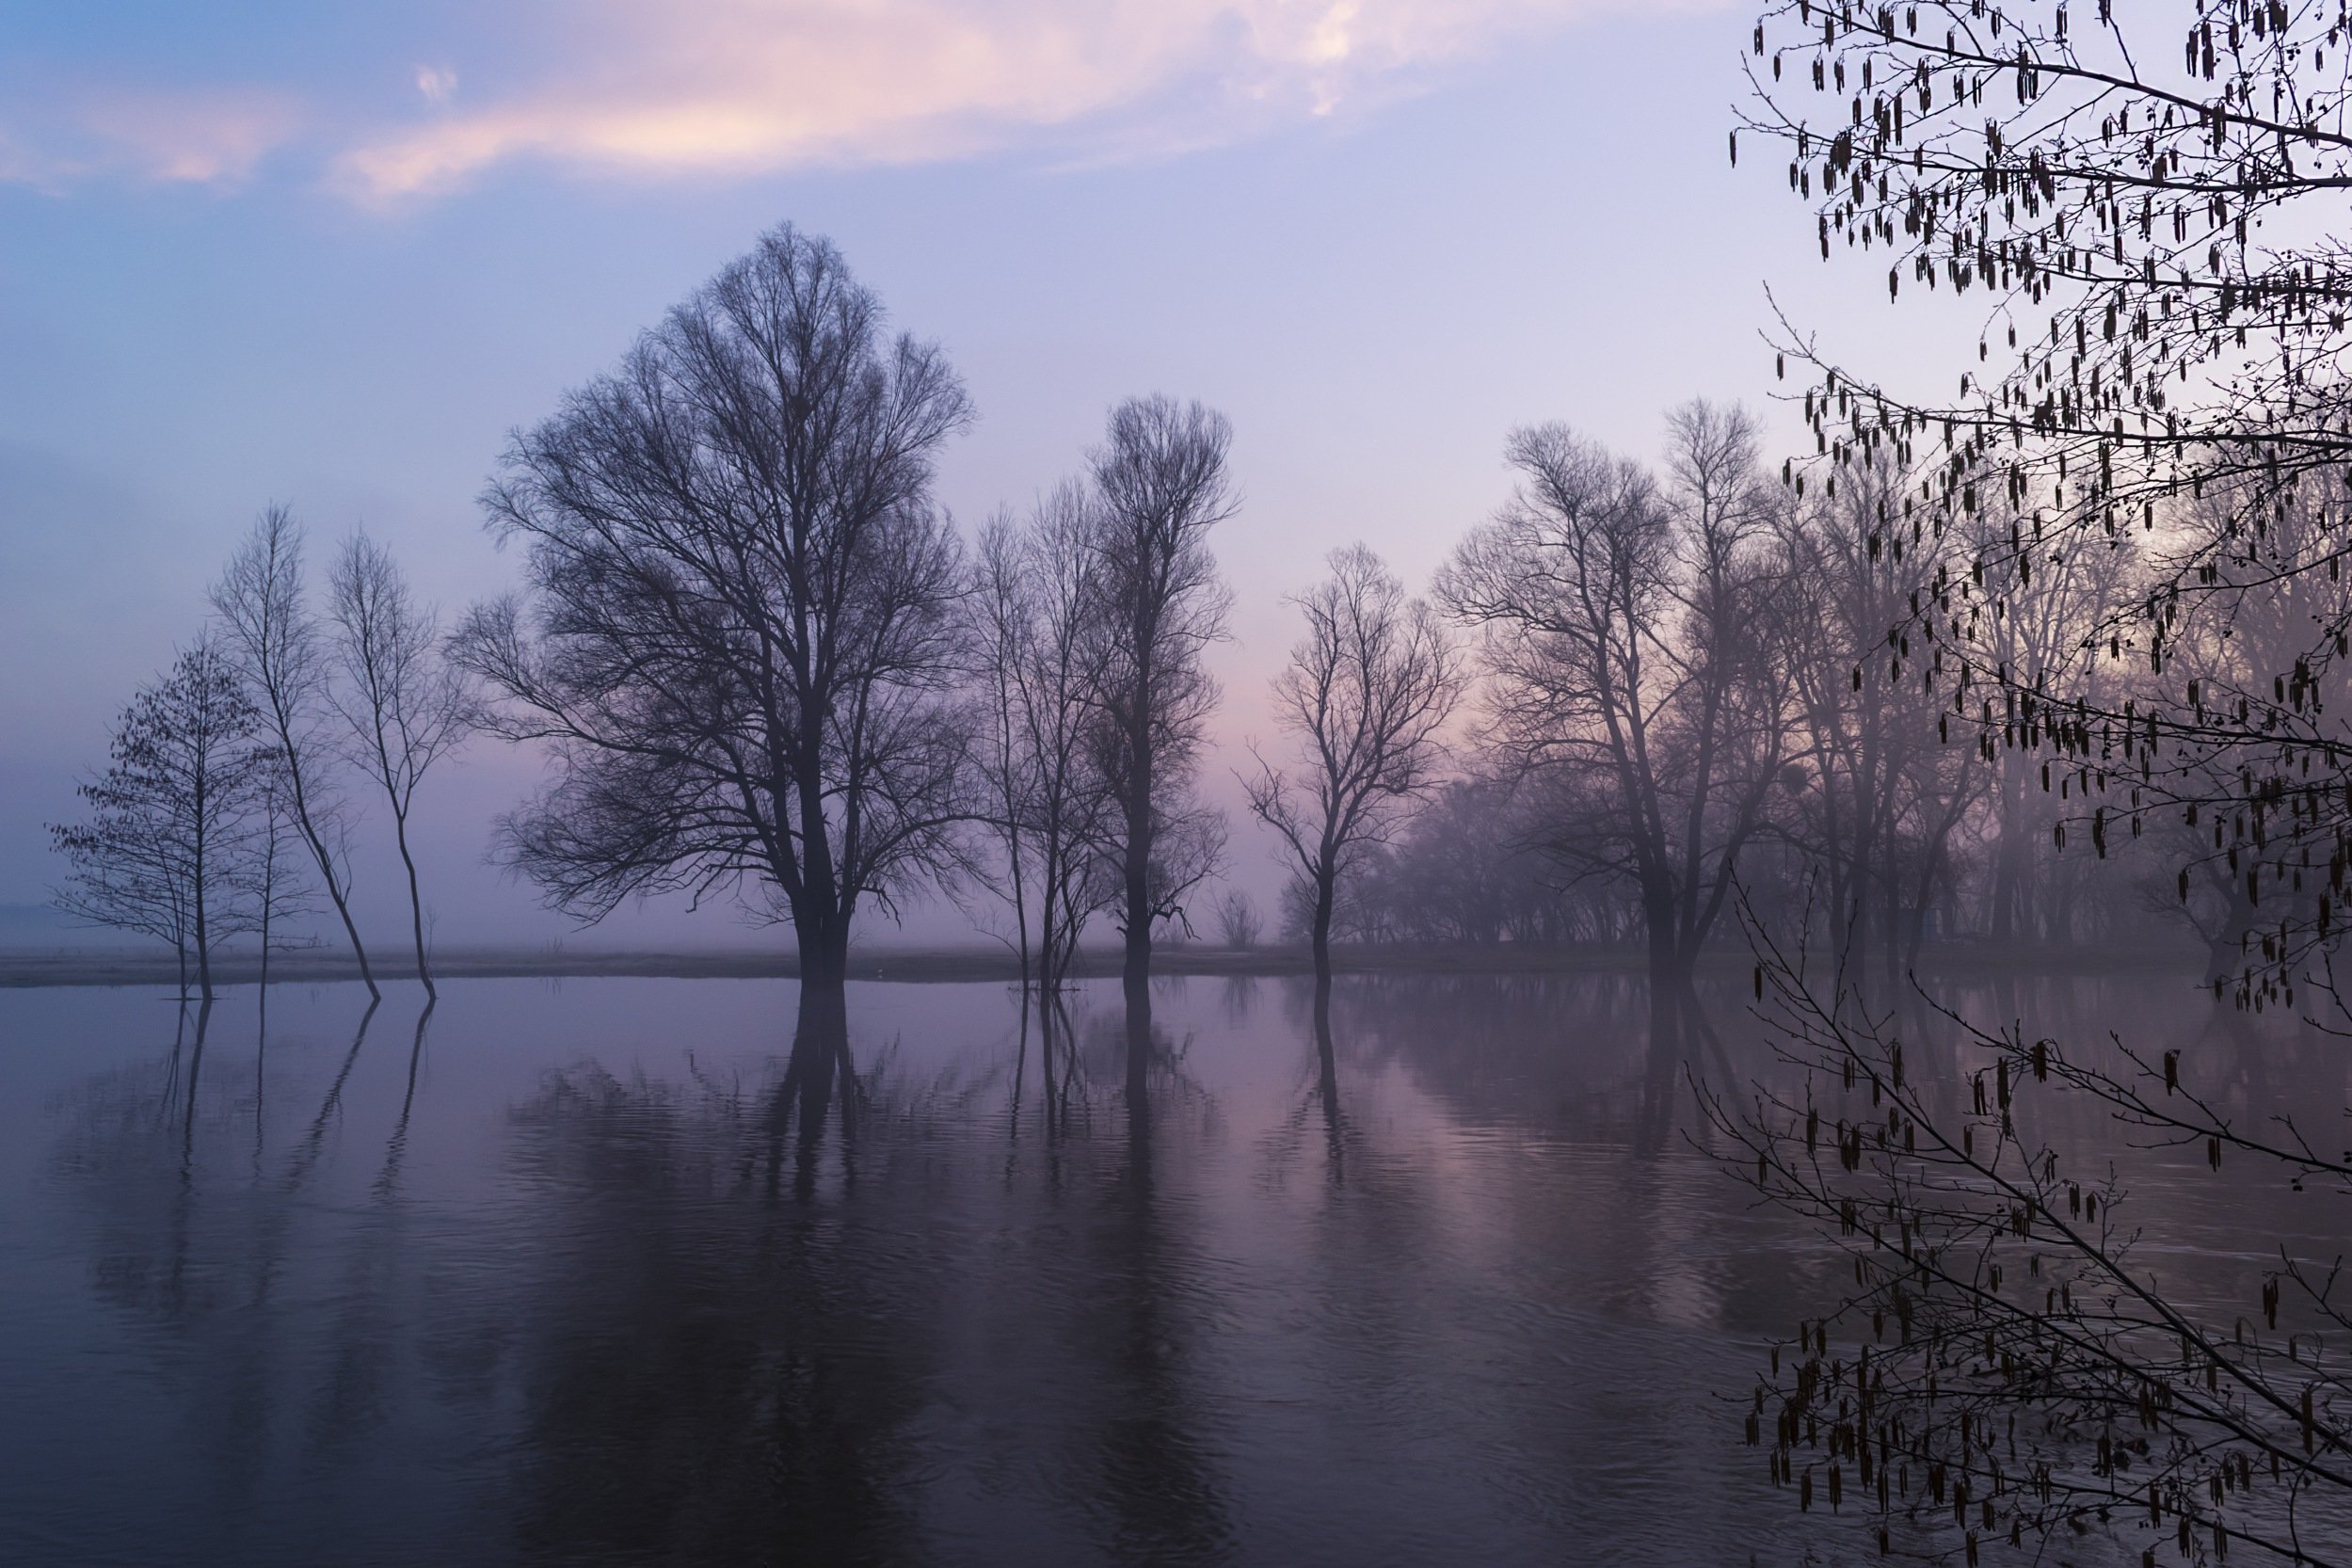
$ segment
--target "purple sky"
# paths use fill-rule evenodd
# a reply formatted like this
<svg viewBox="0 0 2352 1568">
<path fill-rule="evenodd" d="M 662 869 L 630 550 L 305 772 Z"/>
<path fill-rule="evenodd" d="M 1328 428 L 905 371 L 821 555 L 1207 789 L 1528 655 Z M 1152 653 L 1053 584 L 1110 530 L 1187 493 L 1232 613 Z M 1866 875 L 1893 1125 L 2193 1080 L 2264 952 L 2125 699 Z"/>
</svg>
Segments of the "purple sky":
<svg viewBox="0 0 2352 1568">
<path fill-rule="evenodd" d="M 1767 150 L 1728 168 L 1724 142 L 1752 16 L 1740 8 L 1549 0 L 738 0 L 311 5 L 219 0 L 209 6 L 12 7 L 0 21 L 0 904 L 41 902 L 56 872 L 40 824 L 68 813 L 115 707 L 201 622 L 204 585 L 264 503 L 293 504 L 320 552 L 362 522 L 446 609 L 509 581 L 473 502 L 509 427 L 534 421 L 764 228 L 783 218 L 832 237 L 904 327 L 945 343 L 982 415 L 945 462 L 944 498 L 968 524 L 1069 472 L 1117 397 L 1152 390 L 1208 399 L 1232 416 L 1244 508 L 1218 541 L 1238 595 L 1211 794 L 1224 800 L 1240 741 L 1266 732 L 1259 692 L 1296 632 L 1280 597 L 1310 581 L 1328 549 L 1366 539 L 1416 586 L 1508 488 L 1498 454 L 1511 425 L 1556 417 L 1638 454 L 1656 452 L 1664 408 L 1694 394 L 1760 403 L 1771 393 L 1766 281 L 1793 314 L 1867 350 L 1896 324 L 1861 268 L 1825 268 Z M 441 940 L 545 940 L 567 927 L 482 864 L 488 819 L 528 782 L 526 763 L 481 745 L 420 807 Z M 627 913 L 602 939 L 742 939 L 726 919 Z M 1259 841 L 1236 828 L 1236 878 L 1264 898 L 1275 884 Z M 366 879 L 390 930 L 392 880 L 371 862 Z M 936 913 L 909 921 L 920 938 L 954 929 Z"/>
</svg>

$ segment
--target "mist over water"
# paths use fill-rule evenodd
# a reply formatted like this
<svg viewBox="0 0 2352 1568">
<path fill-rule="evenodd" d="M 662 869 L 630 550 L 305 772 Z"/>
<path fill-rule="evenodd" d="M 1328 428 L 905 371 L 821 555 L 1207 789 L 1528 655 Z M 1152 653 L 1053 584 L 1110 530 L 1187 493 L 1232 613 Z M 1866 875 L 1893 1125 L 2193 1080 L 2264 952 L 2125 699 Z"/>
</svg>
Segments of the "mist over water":
<svg viewBox="0 0 2352 1568">
<path fill-rule="evenodd" d="M 132 990 L 28 991 L 0 997 L 0 1264 L 9 1325 L 0 1372 L 0 1560 L 50 1563 L 570 1562 L 1787 1562 L 1866 1558 L 1860 1527 L 1800 1513 L 1738 1433 L 1760 1349 L 1826 1300 L 1829 1255 L 1697 1152 L 1681 1064 L 1650 1063 L 1638 985 L 1588 979 L 1342 979 L 1321 1050 L 1307 984 L 1190 979 L 1156 988 L 1146 1090 L 1131 1102 L 1117 988 L 1083 986 L 1051 1032 L 1002 986 L 858 984 L 851 993 L 853 1085 L 810 1129 L 784 1098 L 794 990 L 778 982 L 453 982 L 429 1018 L 401 991 L 370 1015 L 353 985 L 274 995 L 264 1029 L 247 990 L 199 1016 Z M 2248 1106 L 2345 1092 L 2341 1056 L 2142 978 L 1973 988 L 1973 1004 L 2067 1025 L 2100 1017 L 2184 1047 Z M 2259 1263 L 2244 1238 L 2344 1235 L 2346 1217 L 2164 1155 L 2147 1167 L 2132 1199 L 2178 1268 L 2228 1295 Z M 1772 1069 L 1736 998 L 1717 997 L 1714 1079 Z"/>
</svg>

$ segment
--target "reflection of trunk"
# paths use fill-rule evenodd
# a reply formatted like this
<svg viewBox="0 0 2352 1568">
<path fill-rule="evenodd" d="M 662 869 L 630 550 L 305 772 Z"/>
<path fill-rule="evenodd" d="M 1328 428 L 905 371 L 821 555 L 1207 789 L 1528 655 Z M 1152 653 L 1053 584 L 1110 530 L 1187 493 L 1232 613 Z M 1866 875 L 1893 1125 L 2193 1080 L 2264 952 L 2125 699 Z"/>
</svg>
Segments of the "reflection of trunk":
<svg viewBox="0 0 2352 1568">
<path fill-rule="evenodd" d="M 836 1084 L 840 1085 L 845 1133 L 851 1116 L 854 1081 L 840 986 L 812 988 L 803 980 L 798 1023 L 785 1072 L 771 1105 L 769 1188 L 772 1195 L 781 1183 L 783 1142 L 797 1121 L 794 1159 L 794 1192 L 804 1200 L 813 1192 L 817 1161 Z"/>
<path fill-rule="evenodd" d="M 200 1006 L 197 1016 L 194 1041 L 189 1062 L 187 1085 L 184 1111 L 181 1176 L 184 1188 L 193 1184 L 193 1124 L 197 1104 L 198 1084 L 213 1005 L 209 996 Z"/>
<path fill-rule="evenodd" d="M 1655 1156 L 1665 1148 L 1671 1129 L 1674 1080 L 1687 1055 L 1688 1014 L 1696 1008 L 1688 966 L 1661 968 L 1652 965 L 1649 988 L 1650 1029 L 1641 1102 L 1635 1131 L 1635 1153 L 1644 1157 Z"/>
<path fill-rule="evenodd" d="M 352 1044 L 301 1144 L 290 1160 L 287 1184 L 290 1190 L 299 1187 L 321 1152 L 326 1133 L 340 1101 L 341 1093 L 360 1053 L 373 1017 L 380 1003 L 380 997 L 372 996 L 355 1032 Z"/>
<path fill-rule="evenodd" d="M 1130 1136 L 1149 1141 L 1148 1074 L 1152 1054 L 1152 1008 L 1148 978 L 1129 976 L 1125 983 L 1126 1095 Z"/>
<path fill-rule="evenodd" d="M 794 922 L 799 962 L 799 1017 L 795 1037 L 808 1033 L 812 1024 L 824 1030 L 845 1030 L 848 920 L 810 910 L 796 912 Z"/>
<path fill-rule="evenodd" d="M 1331 1024 L 1331 987 L 1327 975 L 1317 982 L 1313 1013 L 1318 1053 L 1319 1093 L 1325 1123 L 1329 1176 L 1336 1186 L 1344 1180 L 1344 1146 L 1343 1125 L 1339 1109 L 1335 1050 Z"/>
<path fill-rule="evenodd" d="M 403 1099 L 393 1131 L 388 1143 L 385 1165 L 376 1184 L 375 1192 L 380 1198 L 389 1198 L 395 1192 L 399 1168 L 403 1160 L 423 1049 L 430 1019 L 438 1000 L 428 990 L 428 1000 L 416 1018 Z"/>
</svg>

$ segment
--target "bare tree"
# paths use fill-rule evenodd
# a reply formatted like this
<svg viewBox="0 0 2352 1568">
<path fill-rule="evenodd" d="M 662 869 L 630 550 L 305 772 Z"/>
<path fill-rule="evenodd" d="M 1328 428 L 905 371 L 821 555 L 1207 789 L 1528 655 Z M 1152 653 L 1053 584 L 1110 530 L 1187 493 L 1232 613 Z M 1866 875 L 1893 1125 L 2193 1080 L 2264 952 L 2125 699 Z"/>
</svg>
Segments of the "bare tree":
<svg viewBox="0 0 2352 1568">
<path fill-rule="evenodd" d="M 1247 893 L 1239 888 L 1228 888 L 1217 908 L 1218 933 L 1223 947 L 1237 951 L 1248 951 L 1256 948 L 1261 936 L 1261 923 L 1256 908 Z"/>
<path fill-rule="evenodd" d="M 1319 984 L 1327 986 L 1331 977 L 1330 947 L 1336 890 L 1366 846 L 1384 842 L 1410 805 L 1432 787 L 1443 752 L 1438 734 L 1464 689 L 1462 671 L 1446 629 L 1423 600 L 1412 600 L 1373 552 L 1360 544 L 1333 552 L 1328 578 L 1291 600 L 1306 617 L 1308 632 L 1272 685 L 1277 723 L 1296 740 L 1301 759 L 1287 772 L 1258 758 L 1256 775 L 1242 779 L 1252 811 L 1279 834 L 1310 897 L 1309 935 Z"/>
<path fill-rule="evenodd" d="M 1678 493 L 1670 499 L 1647 472 L 1554 424 L 1517 431 L 1509 451 L 1523 482 L 1496 520 L 1465 539 L 1440 578 L 1437 594 L 1452 614 L 1480 631 L 1496 743 L 1525 775 L 1560 802 L 1545 843 L 1576 875 L 1628 880 L 1636 890 L 1648 946 L 1654 1031 L 1676 1036 L 1692 967 L 1728 902 L 1739 856 L 1761 826 L 1769 792 L 1781 781 L 1785 698 L 1767 635 L 1778 616 L 1777 581 L 1755 544 L 1767 522 L 1751 482 L 1754 435 L 1745 417 L 1699 406 L 1676 422 Z"/>
<path fill-rule="evenodd" d="M 1013 905 L 1024 976 L 1050 994 L 1064 984 L 1084 927 L 1104 904 L 1109 881 L 1101 866 L 1114 805 L 1105 785 L 1091 707 L 1108 641 L 1100 634 L 1091 500 L 1082 485 L 1069 481 L 1041 499 L 1024 525 L 1000 517 L 984 530 L 972 608 L 978 665 L 989 721 L 982 750 L 1006 866 L 1000 890 Z"/>
<path fill-rule="evenodd" d="M 1104 640 L 1094 703 L 1101 723 L 1101 765 L 1120 808 L 1113 851 L 1121 891 L 1116 912 L 1125 938 L 1124 978 L 1131 995 L 1148 979 L 1153 928 L 1157 921 L 1180 914 L 1183 895 L 1213 870 L 1223 842 L 1216 822 L 1191 801 L 1190 789 L 1207 720 L 1220 694 L 1201 663 L 1206 647 L 1222 636 L 1230 599 L 1206 545 L 1208 530 L 1234 513 L 1237 503 L 1227 472 L 1230 424 L 1204 405 L 1154 396 L 1128 400 L 1112 410 L 1104 443 L 1089 456 L 1099 505 L 1092 531 L 1097 626 Z"/>
<path fill-rule="evenodd" d="M 330 695 L 351 730 L 353 757 L 386 794 L 410 898 L 418 977 L 430 996 L 438 996 L 429 967 L 420 880 L 408 831 L 416 791 L 430 768 L 462 743 L 475 723 L 475 704 L 460 668 L 443 656 L 441 636 L 434 612 L 414 602 L 403 574 L 388 551 L 360 534 L 346 541 L 328 574 L 329 609 L 343 677 Z"/>
<path fill-rule="evenodd" d="M 329 666 L 317 622 L 305 602 L 302 531 L 287 507 L 275 505 L 265 510 L 212 590 L 211 601 L 227 633 L 226 639 L 261 710 L 277 751 L 289 817 L 317 871 L 320 885 L 337 914 L 371 998 L 380 995 L 350 907 L 350 880 L 344 804 L 332 775 L 338 754 L 321 732 L 328 712 Z"/>
<path fill-rule="evenodd" d="M 51 826 L 52 840 L 72 868 L 56 900 L 62 910 L 87 922 L 152 936 L 171 944 L 180 960 L 181 993 L 186 995 L 192 957 L 199 994 L 209 1002 L 215 993 L 212 955 L 218 943 L 256 928 L 251 867 L 263 780 L 271 763 L 264 717 L 248 698 L 234 662 L 207 635 L 184 649 L 164 679 L 137 693 L 116 722 L 108 771 L 78 787 L 89 813 L 82 823 Z"/>
<path fill-rule="evenodd" d="M 970 815 L 966 714 L 955 690 L 968 664 L 954 606 L 964 577 L 956 537 L 929 500 L 935 454 L 970 417 L 963 388 L 936 346 L 883 334 L 883 309 L 829 244 L 782 227 L 639 339 L 618 368 L 569 395 L 554 418 L 517 437 L 485 501 L 494 530 L 528 543 L 529 597 L 477 607 L 462 632 L 463 660 L 504 698 L 496 728 L 549 746 L 555 778 L 504 825 L 505 854 L 561 906 L 595 920 L 635 893 L 744 889 L 754 909 L 792 920 L 799 947 L 804 1022 L 841 1017 L 849 932 L 864 900 L 887 902 L 942 865 L 953 829 Z"/>
<path fill-rule="evenodd" d="M 1000 512 L 983 527 L 965 610 L 969 621 L 968 637 L 984 720 L 975 738 L 975 758 L 986 786 L 985 825 L 1001 852 L 1001 864 L 979 868 L 976 878 L 1011 907 L 1021 984 L 1026 988 L 1033 979 L 1028 827 L 1032 817 L 1037 760 L 1026 744 L 1021 676 L 1031 655 L 1032 608 L 1021 532 L 1009 516 Z"/>
<path fill-rule="evenodd" d="M 2143 1562 L 2220 1563 L 2233 1553 L 2295 1564 L 2345 1563 L 2343 1512 L 2352 1501 L 2352 1384 L 2337 1345 L 2352 1323 L 2328 1233 L 2298 1226 L 2275 1245 L 2223 1248 L 2202 1280 L 2182 1259 L 2211 1246 L 2181 1236 L 2182 1194 L 2147 1204 L 2135 1180 L 2165 1189 L 2195 1179 L 2184 1154 L 2200 1155 L 2216 1183 L 2242 1166 L 2264 1191 L 2352 1192 L 2352 1160 L 2290 1104 L 2261 1114 L 2242 1065 L 2190 1049 L 2145 1052 L 2121 1040 L 2065 1041 L 2009 1025 L 1989 1031 L 1930 1002 L 1907 1018 L 1858 1009 L 1796 951 L 1755 927 L 1757 1014 L 1793 1074 L 1736 1095 L 1697 1086 L 1717 1159 L 1766 1200 L 1808 1221 L 1827 1261 L 1817 1311 L 1772 1352 L 1745 1421 L 1777 1484 L 1847 1512 L 1915 1561 L 1973 1562 L 1998 1542 L 2053 1560 L 2081 1561 L 2086 1538 L 2104 1537 Z M 2066 1148 L 2065 1129 L 2110 1122 L 2112 1149 Z"/>
</svg>

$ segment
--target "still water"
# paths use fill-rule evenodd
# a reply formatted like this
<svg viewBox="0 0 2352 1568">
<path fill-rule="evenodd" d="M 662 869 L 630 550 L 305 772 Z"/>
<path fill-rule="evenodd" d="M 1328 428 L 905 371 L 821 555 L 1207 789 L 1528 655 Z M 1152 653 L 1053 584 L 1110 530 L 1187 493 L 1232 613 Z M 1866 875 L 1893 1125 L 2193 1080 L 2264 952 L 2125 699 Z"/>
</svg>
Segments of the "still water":
<svg viewBox="0 0 2352 1568">
<path fill-rule="evenodd" d="M 1132 1090 L 1117 989 L 1084 989 L 1050 1032 L 1000 985 L 853 986 L 850 1104 L 814 1128 L 776 1125 L 795 1001 L 789 981 L 453 981 L 430 1015 L 403 988 L 372 1012 L 348 985 L 238 992 L 202 1016 L 128 989 L 0 992 L 0 1562 L 35 1564 L 602 1563 L 1780 1563 L 1864 1560 L 1852 1522 L 1800 1515 L 1738 1432 L 1760 1347 L 1823 1304 L 1827 1258 L 1697 1150 L 1679 1064 L 1649 1061 L 1638 986 L 1594 979 L 1342 979 L 1323 1044 L 1303 983 L 1163 982 L 1142 1091 Z M 2123 1027 L 2227 1059 L 2237 1095 L 2345 1099 L 2342 1050 L 2289 1035 L 2219 1032 L 2185 986 L 2146 977 L 2001 991 L 1983 1005 Z M 2158 1164 L 2140 1197 L 2227 1295 L 2280 1200 Z M 1720 999 L 1713 1078 L 1772 1070 L 1736 999 Z"/>
</svg>

